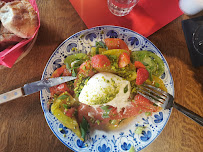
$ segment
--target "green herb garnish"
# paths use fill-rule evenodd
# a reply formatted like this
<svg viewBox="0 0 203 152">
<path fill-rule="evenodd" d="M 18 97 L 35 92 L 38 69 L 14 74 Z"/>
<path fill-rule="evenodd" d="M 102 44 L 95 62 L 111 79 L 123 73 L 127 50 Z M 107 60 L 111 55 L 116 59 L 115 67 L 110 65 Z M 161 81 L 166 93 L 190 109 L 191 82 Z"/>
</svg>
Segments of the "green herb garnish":
<svg viewBox="0 0 203 152">
<path fill-rule="evenodd" d="M 64 94 L 60 96 L 56 99 L 63 100 L 69 97 L 69 95 L 66 95 Z"/>
<path fill-rule="evenodd" d="M 84 140 L 87 133 L 88 132 L 90 127 L 89 128 L 89 123 L 88 122 L 83 115 L 83 119 L 81 123 L 80 122 L 80 126 L 81 136 Z"/>
<path fill-rule="evenodd" d="M 66 109 L 68 109 L 68 105 L 67 104 L 63 104 L 63 107 Z"/>
<path fill-rule="evenodd" d="M 159 88 L 160 86 L 160 84 L 156 82 L 155 85 L 155 87 Z"/>
<path fill-rule="evenodd" d="M 112 109 L 108 107 L 110 106 L 102 106 L 101 109 L 105 111 L 104 112 L 102 116 L 104 118 L 109 118 L 109 114 L 111 110 Z"/>
<path fill-rule="evenodd" d="M 124 93 L 127 93 L 128 91 L 128 85 L 126 85 L 124 89 Z"/>
</svg>

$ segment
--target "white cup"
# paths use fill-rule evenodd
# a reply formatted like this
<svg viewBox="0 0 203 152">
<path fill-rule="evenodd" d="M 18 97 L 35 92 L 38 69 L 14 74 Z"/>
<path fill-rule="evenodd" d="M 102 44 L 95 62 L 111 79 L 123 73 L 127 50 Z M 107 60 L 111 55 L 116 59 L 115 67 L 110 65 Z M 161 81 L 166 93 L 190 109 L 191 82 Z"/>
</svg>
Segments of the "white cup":
<svg viewBox="0 0 203 152">
<path fill-rule="evenodd" d="M 203 0 L 179 0 L 179 5 L 180 9 L 184 12 L 184 14 L 190 15 L 194 15 L 198 13 L 203 10 Z"/>
</svg>

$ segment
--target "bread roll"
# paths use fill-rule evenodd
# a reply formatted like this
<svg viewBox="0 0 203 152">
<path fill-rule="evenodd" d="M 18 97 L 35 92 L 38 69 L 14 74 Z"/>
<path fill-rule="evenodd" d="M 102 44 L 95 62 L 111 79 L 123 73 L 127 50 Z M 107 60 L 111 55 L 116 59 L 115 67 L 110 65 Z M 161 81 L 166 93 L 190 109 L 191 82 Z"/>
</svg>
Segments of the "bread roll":
<svg viewBox="0 0 203 152">
<path fill-rule="evenodd" d="M 23 40 L 23 38 L 21 38 L 10 32 L 0 24 L 1 28 L 0 26 L 0 51 L 2 51 L 8 47 L 9 46 L 14 45 Z"/>
<path fill-rule="evenodd" d="M 31 38 L 34 34 L 38 25 L 38 19 L 37 14 L 30 3 L 26 0 L 21 0 L 23 1 L 14 1 L 6 3 L 0 10 L 1 21 L 4 27 L 17 36 L 23 38 Z"/>
</svg>

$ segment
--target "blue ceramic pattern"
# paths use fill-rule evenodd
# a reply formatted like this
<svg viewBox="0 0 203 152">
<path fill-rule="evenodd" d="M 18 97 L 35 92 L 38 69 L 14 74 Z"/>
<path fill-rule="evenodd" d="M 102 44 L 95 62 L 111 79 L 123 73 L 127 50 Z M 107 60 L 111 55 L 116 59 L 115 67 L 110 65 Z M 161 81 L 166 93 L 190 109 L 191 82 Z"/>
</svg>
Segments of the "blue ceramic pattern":
<svg viewBox="0 0 203 152">
<path fill-rule="evenodd" d="M 156 123 L 161 123 L 163 120 L 163 114 L 164 113 L 160 112 L 159 113 L 154 115 L 154 117 L 157 118 L 153 121 Z"/>
<path fill-rule="evenodd" d="M 122 129 L 115 131 L 109 131 L 107 132 L 100 130 L 91 131 L 87 134 L 85 142 L 83 142 L 70 130 L 62 125 L 51 113 L 47 107 L 47 103 L 51 93 L 47 90 L 42 90 L 40 94 L 41 105 L 44 112 L 45 118 L 51 130 L 62 143 L 74 151 L 87 152 L 118 152 L 129 151 L 130 147 L 133 145 L 136 151 L 140 151 L 151 143 L 161 132 L 165 126 L 170 116 L 172 109 L 168 110 L 163 110 L 159 112 L 151 114 L 153 116 L 145 116 L 145 114 L 141 114 L 126 127 Z M 114 26 L 99 26 L 101 27 L 96 27 L 79 32 L 73 35 L 60 44 L 58 48 L 54 52 L 48 61 L 43 73 L 42 79 L 50 77 L 54 70 L 62 65 L 65 58 L 70 55 L 81 52 L 87 53 L 91 50 L 91 46 L 95 46 L 95 41 L 100 41 L 106 38 L 112 37 L 117 38 L 123 39 L 126 43 L 131 51 L 135 51 L 146 50 L 151 51 L 158 55 L 164 61 L 165 67 L 165 71 L 161 78 L 168 90 L 168 92 L 174 95 L 174 91 L 173 80 L 167 63 L 165 59 L 157 47 L 146 38 L 139 34 L 131 30 L 125 28 Z M 136 134 L 135 132 L 136 128 L 141 126 L 144 127 L 142 134 Z"/>
</svg>

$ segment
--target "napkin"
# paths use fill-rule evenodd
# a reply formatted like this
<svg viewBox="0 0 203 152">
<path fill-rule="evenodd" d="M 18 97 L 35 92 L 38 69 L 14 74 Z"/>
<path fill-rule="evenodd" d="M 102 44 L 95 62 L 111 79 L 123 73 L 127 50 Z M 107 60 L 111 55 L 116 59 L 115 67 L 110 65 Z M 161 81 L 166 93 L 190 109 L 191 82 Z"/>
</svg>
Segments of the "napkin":
<svg viewBox="0 0 203 152">
<path fill-rule="evenodd" d="M 25 39 L 20 42 L 17 44 L 6 49 L 1 52 L 0 53 L 0 65 L 1 65 L 11 68 L 14 64 L 16 61 L 24 51 L 25 46 L 30 42 L 31 42 L 37 33 L 40 26 L 40 22 L 39 13 L 36 2 L 35 0 L 29 0 L 29 1 L 37 13 L 38 15 L 39 24 L 36 30 L 34 35 L 29 39 Z M 13 1 L 11 0 L 3 0 L 6 2 Z"/>
<path fill-rule="evenodd" d="M 140 0 L 130 13 L 128 15 L 121 17 L 116 16 L 111 13 L 108 9 L 107 2 L 107 0 L 69 0 L 84 22 L 88 28 L 95 27 L 93 26 L 108 25 L 113 25 L 125 27 L 131 29 L 144 36 L 147 37 L 155 32 L 170 22 L 178 17 L 184 13 L 179 9 L 179 7 L 178 0 Z"/>
<path fill-rule="evenodd" d="M 182 26 L 184 34 L 188 49 L 192 63 L 194 67 L 202 66 L 203 64 L 203 16 L 198 17 L 185 20 L 182 21 Z M 194 43 L 195 38 L 197 41 L 198 43 Z M 200 46 L 198 48 L 196 45 L 197 44 Z M 195 32 L 199 32 L 199 34 L 197 33 Z"/>
</svg>

